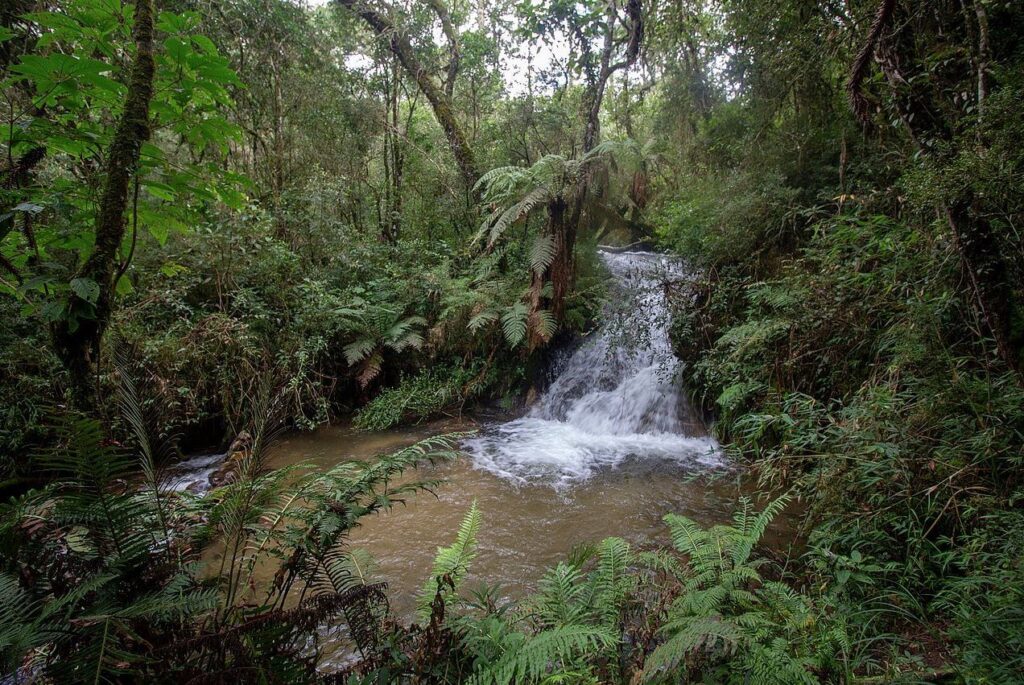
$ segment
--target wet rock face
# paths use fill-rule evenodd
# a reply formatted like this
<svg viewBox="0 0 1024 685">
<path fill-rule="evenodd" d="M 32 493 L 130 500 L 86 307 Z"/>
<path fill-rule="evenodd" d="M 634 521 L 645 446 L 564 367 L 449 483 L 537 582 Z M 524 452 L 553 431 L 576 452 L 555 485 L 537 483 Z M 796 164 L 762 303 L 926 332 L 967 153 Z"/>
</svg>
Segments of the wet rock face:
<svg viewBox="0 0 1024 685">
<path fill-rule="evenodd" d="M 230 484 L 237 480 L 243 460 L 249 456 L 252 446 L 252 436 L 246 431 L 241 431 L 232 442 L 221 465 L 209 476 L 210 487 L 218 487 Z"/>
</svg>

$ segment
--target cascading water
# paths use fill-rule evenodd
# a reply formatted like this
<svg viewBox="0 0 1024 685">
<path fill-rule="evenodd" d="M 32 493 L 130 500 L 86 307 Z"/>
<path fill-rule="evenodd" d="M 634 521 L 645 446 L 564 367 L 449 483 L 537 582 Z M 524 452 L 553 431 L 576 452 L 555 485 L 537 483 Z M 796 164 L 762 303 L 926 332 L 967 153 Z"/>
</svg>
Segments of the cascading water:
<svg viewBox="0 0 1024 685">
<path fill-rule="evenodd" d="M 699 421 L 687 420 L 690 412 L 678 378 L 679 362 L 672 352 L 668 331 L 669 315 L 663 285 L 666 279 L 680 275 L 680 267 L 661 255 L 640 252 L 600 253 L 614 279 L 612 295 L 604 313 L 605 323 L 556 368 L 557 377 L 527 415 L 510 422 L 485 428 L 480 435 L 463 443 L 476 466 L 521 483 L 548 483 L 560 488 L 588 478 L 597 469 L 617 466 L 630 459 L 656 459 L 713 466 L 723 463 L 716 441 L 700 434 Z"/>
</svg>

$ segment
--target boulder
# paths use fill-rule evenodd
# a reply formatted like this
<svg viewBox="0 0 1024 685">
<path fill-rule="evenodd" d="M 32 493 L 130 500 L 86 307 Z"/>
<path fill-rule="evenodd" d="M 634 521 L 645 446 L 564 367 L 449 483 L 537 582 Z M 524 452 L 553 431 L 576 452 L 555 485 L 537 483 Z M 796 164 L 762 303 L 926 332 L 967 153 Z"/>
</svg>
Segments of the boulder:
<svg viewBox="0 0 1024 685">
<path fill-rule="evenodd" d="M 230 445 L 224 459 L 218 468 L 210 475 L 209 480 L 211 487 L 217 487 L 227 485 L 236 481 L 238 477 L 242 463 L 250 454 L 252 445 L 252 436 L 246 431 L 241 431 Z"/>
</svg>

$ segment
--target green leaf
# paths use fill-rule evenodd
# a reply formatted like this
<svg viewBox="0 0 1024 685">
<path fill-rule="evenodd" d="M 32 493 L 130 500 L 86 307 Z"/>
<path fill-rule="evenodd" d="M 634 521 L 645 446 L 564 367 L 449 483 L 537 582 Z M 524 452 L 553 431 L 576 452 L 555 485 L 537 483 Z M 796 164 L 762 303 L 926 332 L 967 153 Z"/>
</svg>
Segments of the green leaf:
<svg viewBox="0 0 1024 685">
<path fill-rule="evenodd" d="M 188 271 L 188 268 L 180 264 L 172 262 L 169 262 L 162 265 L 159 270 L 161 274 L 167 277 L 173 277 L 181 273 Z"/>
<path fill-rule="evenodd" d="M 134 291 L 134 287 L 130 279 L 122 276 L 117 282 L 115 291 L 118 296 L 126 296 Z"/>
<path fill-rule="evenodd" d="M 196 45 L 206 54 L 210 56 L 215 56 L 218 52 L 216 47 L 210 39 L 202 35 L 192 36 L 192 42 Z"/>
<path fill-rule="evenodd" d="M 71 290 L 80 298 L 91 304 L 95 304 L 100 294 L 100 287 L 98 283 L 92 279 L 79 277 L 72 280 L 70 284 Z"/>
<path fill-rule="evenodd" d="M 173 202 L 177 199 L 177 193 L 175 189 L 168 184 L 150 180 L 143 180 L 141 184 L 146 190 L 150 194 L 160 199 Z"/>
</svg>

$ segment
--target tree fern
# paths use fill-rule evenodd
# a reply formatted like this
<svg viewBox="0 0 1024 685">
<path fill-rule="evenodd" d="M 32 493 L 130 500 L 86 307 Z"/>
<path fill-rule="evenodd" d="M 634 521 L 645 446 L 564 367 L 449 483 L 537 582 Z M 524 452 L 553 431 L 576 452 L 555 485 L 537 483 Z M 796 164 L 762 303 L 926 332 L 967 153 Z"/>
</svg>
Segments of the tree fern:
<svg viewBox="0 0 1024 685">
<path fill-rule="evenodd" d="M 474 315 L 468 322 L 467 327 L 473 334 L 477 333 L 485 327 L 501 318 L 500 312 L 494 309 L 486 309 Z"/>
<path fill-rule="evenodd" d="M 544 341 L 550 340 L 554 335 L 558 328 L 557 322 L 552 312 L 545 310 L 537 310 L 532 313 L 529 318 L 530 323 L 537 336 Z"/>
<path fill-rule="evenodd" d="M 355 368 L 357 381 L 365 387 L 378 376 L 383 364 L 385 349 L 397 353 L 421 349 L 425 343 L 423 329 L 428 322 L 422 317 L 417 315 L 405 316 L 398 308 L 377 305 L 366 305 L 353 314 L 351 310 L 337 310 L 349 312 L 344 316 L 349 333 L 355 338 L 342 348 L 346 363 Z"/>
</svg>

